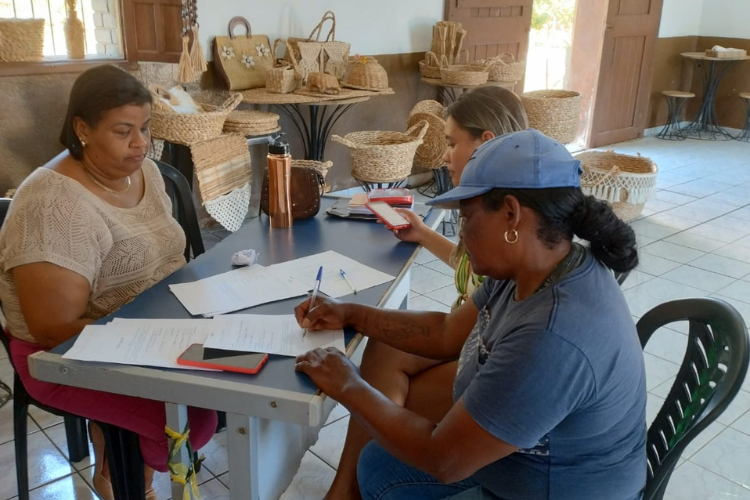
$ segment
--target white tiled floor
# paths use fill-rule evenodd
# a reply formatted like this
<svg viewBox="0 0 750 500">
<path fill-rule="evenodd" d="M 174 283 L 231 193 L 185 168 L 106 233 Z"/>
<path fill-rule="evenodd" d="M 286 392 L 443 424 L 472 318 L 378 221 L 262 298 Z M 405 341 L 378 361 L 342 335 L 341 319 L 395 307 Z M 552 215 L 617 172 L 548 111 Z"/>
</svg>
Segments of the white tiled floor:
<svg viewBox="0 0 750 500">
<path fill-rule="evenodd" d="M 640 153 L 653 159 L 660 167 L 657 199 L 646 204 L 641 218 L 633 223 L 642 252 L 640 266 L 626 281 L 623 288 L 635 319 L 663 301 L 690 296 L 715 296 L 730 301 L 750 323 L 750 144 L 736 142 L 662 141 L 651 137 L 608 147 L 622 153 Z M 750 499 L 750 380 L 746 380 L 741 392 L 720 419 L 703 432 L 686 451 L 670 482 L 666 499 Z M 68 464 L 64 432 L 60 419 L 35 410 L 29 422 L 30 474 L 33 500 L 98 498 L 90 491 L 91 462 Z M 282 498 L 286 500 L 321 499 L 332 479 L 348 422 L 348 412 L 337 406 L 322 432 L 320 441 L 308 452 L 294 481 Z M 648 419 L 653 419 L 671 386 L 671 378 L 676 374 L 686 340 L 685 325 L 678 324 L 661 330 L 650 341 L 645 354 L 649 390 Z M 412 308 L 447 311 L 454 298 L 451 270 L 423 250 L 416 260 L 410 297 Z M 204 451 L 208 458 L 200 475 L 202 493 L 206 499 L 227 498 L 226 434 L 218 434 Z M 11 410 L 8 404 L 0 412 L 0 478 L 0 500 L 15 498 L 16 493 Z M 157 492 L 162 500 L 170 497 L 167 475 L 160 475 L 157 480 Z M 0 380 L 11 381 L 10 368 L 4 350 L 0 355 Z M 210 247 L 226 235 L 222 231 L 205 234 L 206 247 Z"/>
</svg>

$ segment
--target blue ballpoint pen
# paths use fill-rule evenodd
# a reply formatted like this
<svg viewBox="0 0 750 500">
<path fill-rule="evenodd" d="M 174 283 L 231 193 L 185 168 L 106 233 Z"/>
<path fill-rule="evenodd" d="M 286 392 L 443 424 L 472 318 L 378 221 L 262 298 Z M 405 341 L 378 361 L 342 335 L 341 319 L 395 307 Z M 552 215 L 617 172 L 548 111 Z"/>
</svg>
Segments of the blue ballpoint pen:
<svg viewBox="0 0 750 500">
<path fill-rule="evenodd" d="M 356 295 L 357 294 L 357 290 L 349 279 L 346 273 L 343 269 L 340 269 L 340 274 L 342 277 L 348 284 L 352 289 L 354 294 Z"/>
<path fill-rule="evenodd" d="M 310 304 L 308 311 L 308 314 L 314 307 L 314 303 L 320 288 L 322 277 L 323 268 L 324 267 L 320 266 L 317 274 L 316 281 L 311 297 Z M 303 339 L 306 334 L 308 329 L 305 329 L 303 333 Z"/>
</svg>

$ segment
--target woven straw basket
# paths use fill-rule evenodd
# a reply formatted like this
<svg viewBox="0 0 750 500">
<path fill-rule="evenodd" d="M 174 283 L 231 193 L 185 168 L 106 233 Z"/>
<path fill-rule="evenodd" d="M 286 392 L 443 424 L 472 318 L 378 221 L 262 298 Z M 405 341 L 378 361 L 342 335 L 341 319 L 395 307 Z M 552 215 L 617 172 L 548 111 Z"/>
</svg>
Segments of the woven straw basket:
<svg viewBox="0 0 750 500">
<path fill-rule="evenodd" d="M 584 193 L 609 203 L 618 217 L 625 221 L 629 221 L 638 217 L 642 210 L 646 201 L 652 198 L 655 192 L 658 168 L 654 162 L 648 158 L 637 156 L 618 154 L 612 151 L 586 151 L 575 155 L 576 159 L 581 161 L 584 171 L 581 177 L 581 188 Z"/>
<path fill-rule="evenodd" d="M 40 61 L 43 57 L 44 33 L 45 19 L 0 19 L 0 62 L 17 62 Z"/>
<path fill-rule="evenodd" d="M 578 130 L 581 105 L 581 94 L 573 91 L 548 89 L 523 93 L 521 98 L 529 120 L 529 127 L 537 129 L 546 135 L 564 144 L 570 143 L 574 140 Z"/>
<path fill-rule="evenodd" d="M 447 148 L 447 142 L 445 138 L 445 122 L 442 117 L 444 109 L 439 102 L 431 100 L 419 101 L 410 112 L 407 123 L 407 127 L 411 128 L 423 120 L 429 124 L 429 128 L 424 136 L 422 144 L 417 148 L 414 160 L 414 164 L 421 167 L 432 168 L 440 168 L 444 163 L 443 158 Z"/>
<path fill-rule="evenodd" d="M 328 173 L 333 166 L 333 162 L 329 161 L 321 162 L 323 161 L 310 160 L 292 159 L 292 166 L 312 168 L 318 171 L 325 180 Z M 323 193 L 330 192 L 331 188 L 330 184 L 326 181 L 323 187 L 322 191 Z"/>
<path fill-rule="evenodd" d="M 497 81 L 501 82 L 510 81 L 517 81 L 523 79 L 525 74 L 526 64 L 524 61 L 516 61 L 512 54 L 505 53 L 490 59 L 489 61 L 491 65 L 489 71 L 489 81 Z"/>
<path fill-rule="evenodd" d="M 476 62 L 471 64 L 449 65 L 446 57 L 444 55 L 441 64 L 441 80 L 445 83 L 452 85 L 471 86 L 484 85 L 489 79 L 488 64 L 483 62 Z"/>
<path fill-rule="evenodd" d="M 350 148 L 352 159 L 352 177 L 361 181 L 382 183 L 400 181 L 410 176 L 415 153 L 429 127 L 427 121 L 421 121 L 405 132 L 407 133 L 388 131 L 364 131 L 350 133 L 343 137 L 333 135 L 330 139 Z M 420 130 L 416 137 L 412 135 L 421 126 Z"/>
<path fill-rule="evenodd" d="M 350 63 L 350 68 L 345 80 L 344 86 L 356 89 L 376 91 L 381 90 L 390 90 L 388 76 L 386 71 L 373 57 L 355 57 L 354 61 Z"/>
<path fill-rule="evenodd" d="M 433 52 L 429 51 L 425 54 L 425 61 L 419 61 L 419 68 L 421 76 L 425 78 L 437 79 L 441 79 L 441 73 L 440 62 L 437 57 Z"/>
<path fill-rule="evenodd" d="M 153 137 L 166 140 L 173 143 L 188 145 L 194 142 L 198 142 L 217 137 L 222 134 L 225 121 L 230 112 L 239 105 L 242 99 L 242 93 L 233 93 L 220 107 L 207 104 L 198 104 L 205 112 L 189 114 L 176 112 L 161 100 L 162 96 L 168 98 L 169 94 L 168 90 L 160 86 L 153 84 L 148 87 L 154 97 L 151 126 Z"/>
</svg>

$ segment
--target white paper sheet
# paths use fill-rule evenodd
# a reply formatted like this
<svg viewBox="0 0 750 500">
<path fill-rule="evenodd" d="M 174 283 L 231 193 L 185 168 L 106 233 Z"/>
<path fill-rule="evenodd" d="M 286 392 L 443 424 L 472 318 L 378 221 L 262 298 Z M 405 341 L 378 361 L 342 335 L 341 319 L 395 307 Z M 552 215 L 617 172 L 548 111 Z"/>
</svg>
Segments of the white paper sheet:
<svg viewBox="0 0 750 500">
<path fill-rule="evenodd" d="M 270 266 L 278 270 L 280 274 L 286 274 L 296 277 L 305 283 L 308 291 L 313 288 L 319 267 L 323 266 L 323 274 L 320 291 L 331 297 L 337 298 L 354 293 L 351 287 L 340 275 L 340 269 L 343 269 L 358 292 L 393 280 L 395 277 L 372 268 L 334 251 L 325 252 Z"/>
<path fill-rule="evenodd" d="M 106 325 L 87 325 L 63 358 L 87 361 L 186 369 L 194 369 L 187 366 L 177 364 L 176 360 L 182 352 L 194 343 L 203 344 L 212 328 L 220 326 L 207 319 L 165 320 L 124 320 L 118 319 Z"/>
<path fill-rule="evenodd" d="M 212 329 L 204 344 L 204 348 L 211 348 L 252 352 L 257 352 L 289 356 L 295 356 L 316 348 L 335 347 L 343 352 L 345 348 L 344 334 L 343 330 L 310 331 L 303 337 L 304 330 L 299 327 L 293 315 L 267 315 L 238 314 L 225 316 L 217 316 L 213 319 L 223 327 Z"/>
<path fill-rule="evenodd" d="M 353 293 L 351 286 L 339 275 L 342 268 L 358 292 L 394 280 L 392 276 L 369 267 L 334 251 L 328 251 L 302 258 L 266 267 L 256 264 L 252 266 L 231 271 L 193 282 L 170 285 L 170 290 L 192 315 L 203 315 L 209 317 L 244 309 L 262 304 L 304 295 L 313 288 L 318 269 L 322 265 L 324 270 L 320 291 L 332 297 L 337 298 Z"/>
<path fill-rule="evenodd" d="M 204 315 L 209 316 L 243 309 L 266 303 L 306 294 L 310 287 L 293 275 L 271 267 L 256 265 L 231 271 L 194 282 L 170 285 L 170 289 L 192 315 Z"/>
</svg>

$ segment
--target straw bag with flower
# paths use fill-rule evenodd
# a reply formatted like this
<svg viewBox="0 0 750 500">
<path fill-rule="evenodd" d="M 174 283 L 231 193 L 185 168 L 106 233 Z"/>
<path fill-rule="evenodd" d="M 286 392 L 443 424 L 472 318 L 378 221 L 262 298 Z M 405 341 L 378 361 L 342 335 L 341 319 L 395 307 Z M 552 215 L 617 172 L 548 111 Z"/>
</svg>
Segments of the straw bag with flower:
<svg viewBox="0 0 750 500">
<path fill-rule="evenodd" d="M 222 77 L 230 90 L 242 90 L 261 87 L 265 87 L 266 74 L 268 70 L 272 68 L 274 63 L 269 38 L 265 35 L 253 35 L 248 21 L 244 18 L 239 16 L 231 19 L 228 28 L 229 36 L 214 38 L 214 61 L 217 71 Z M 245 26 L 246 32 L 245 37 L 238 37 L 234 35 L 234 30 L 239 25 Z"/>
</svg>

